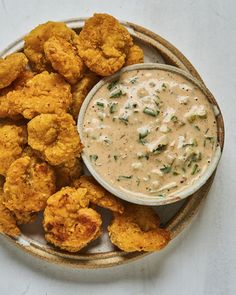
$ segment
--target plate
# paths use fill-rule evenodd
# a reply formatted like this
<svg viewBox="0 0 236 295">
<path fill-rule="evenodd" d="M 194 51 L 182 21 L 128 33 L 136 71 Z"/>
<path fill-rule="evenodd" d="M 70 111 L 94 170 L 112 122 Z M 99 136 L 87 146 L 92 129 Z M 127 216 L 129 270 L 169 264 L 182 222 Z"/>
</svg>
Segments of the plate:
<svg viewBox="0 0 236 295">
<path fill-rule="evenodd" d="M 104 234 L 98 239 L 82 250 L 77 254 L 71 254 L 67 252 L 59 250 L 47 244 L 43 236 L 43 229 L 41 224 L 42 216 L 41 214 L 34 223 L 27 225 L 21 226 L 22 234 L 17 240 L 6 235 L 2 235 L 21 249 L 48 262 L 65 265 L 77 268 L 96 268 L 109 267 L 129 262 L 150 254 L 150 253 L 137 252 L 127 253 L 119 250 L 110 243 L 106 229 L 111 219 L 111 214 L 106 210 L 100 209 L 104 220 Z M 204 83 L 196 70 L 183 54 L 170 43 L 158 35 L 138 25 L 128 22 L 121 22 L 129 31 L 135 41 L 144 51 L 145 57 L 143 62 L 155 62 L 175 66 L 191 74 L 203 83 Z M 171 238 L 174 239 L 185 228 L 190 224 L 194 216 L 196 215 L 205 199 L 214 179 L 215 172 L 208 181 L 196 192 L 185 200 L 179 201 L 172 204 L 155 207 L 154 208 L 160 216 L 163 226 L 171 231 Z M 222 115 L 215 99 L 208 89 L 207 91 L 210 99 L 218 108 L 218 113 L 217 117 L 219 142 L 222 151 L 224 144 L 224 125 Z M 23 38 L 20 38 L 0 53 L 1 57 L 23 49 Z M 70 27 L 79 32 L 84 23 L 85 18 L 77 18 L 64 21 Z"/>
</svg>

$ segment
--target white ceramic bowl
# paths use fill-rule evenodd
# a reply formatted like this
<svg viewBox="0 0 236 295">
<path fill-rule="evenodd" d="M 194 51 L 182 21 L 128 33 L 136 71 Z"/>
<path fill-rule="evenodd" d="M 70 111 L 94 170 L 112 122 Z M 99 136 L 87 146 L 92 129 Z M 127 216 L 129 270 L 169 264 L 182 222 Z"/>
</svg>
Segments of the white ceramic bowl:
<svg viewBox="0 0 236 295">
<path fill-rule="evenodd" d="M 181 200 L 191 195 L 201 188 L 211 176 L 215 170 L 217 166 L 220 159 L 221 153 L 221 148 L 218 142 L 214 155 L 211 162 L 205 172 L 191 185 L 179 192 L 174 193 L 171 195 L 164 198 L 162 197 L 138 194 L 134 192 L 125 192 L 114 187 L 107 182 L 103 179 L 102 175 L 98 174 L 94 168 L 88 156 L 84 153 L 82 153 L 82 157 L 86 166 L 91 174 L 104 188 L 116 196 L 127 201 L 138 204 L 145 205 L 163 205 Z M 95 94 L 103 85 L 108 83 L 112 80 L 116 79 L 124 72 L 142 69 L 155 69 L 164 70 L 179 74 L 186 78 L 195 85 L 202 91 L 213 106 L 213 110 L 215 110 L 216 121 L 217 121 L 217 117 L 220 113 L 218 106 L 213 103 L 210 96 L 208 91 L 203 84 L 196 79 L 188 73 L 178 68 L 172 66 L 159 64 L 155 63 L 146 63 L 142 64 L 138 64 L 129 66 L 122 69 L 120 71 L 113 75 L 103 79 L 97 84 L 94 87 L 89 93 L 84 101 L 79 114 L 78 121 L 78 131 L 80 135 L 83 144 L 83 123 L 85 114 L 88 106 L 91 100 Z M 219 127 L 218 132 L 219 134 Z"/>
</svg>

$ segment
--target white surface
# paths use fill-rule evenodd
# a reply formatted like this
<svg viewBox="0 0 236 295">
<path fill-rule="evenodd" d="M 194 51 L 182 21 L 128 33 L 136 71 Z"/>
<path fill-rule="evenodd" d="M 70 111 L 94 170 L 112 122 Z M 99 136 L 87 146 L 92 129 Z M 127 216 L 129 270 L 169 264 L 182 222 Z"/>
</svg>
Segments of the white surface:
<svg viewBox="0 0 236 295">
<path fill-rule="evenodd" d="M 181 236 L 162 252 L 152 255 L 131 264 L 103 270 L 71 270 L 67 268 L 54 266 L 23 253 L 2 238 L 0 240 L 0 294 L 20 295 L 83 294 L 127 294 L 134 295 L 149 294 L 166 294 L 197 295 L 201 294 L 214 295 L 222 294 L 227 295 L 236 294 L 236 198 L 235 194 L 236 190 L 236 88 L 236 41 L 235 37 L 236 21 L 235 13 L 236 2 L 228 0 L 170 1 L 143 0 L 139 1 L 128 0 L 120 1 L 64 1 L 29 0 L 25 1 L 8 1 L 0 0 L 0 45 L 1 49 L 39 23 L 50 19 L 57 20 L 80 16 L 88 16 L 97 11 L 111 13 L 119 18 L 135 22 L 157 32 L 176 46 L 191 60 L 218 101 L 225 119 L 226 135 L 226 143 L 224 153 L 212 188 L 204 207 L 192 225 Z"/>
</svg>

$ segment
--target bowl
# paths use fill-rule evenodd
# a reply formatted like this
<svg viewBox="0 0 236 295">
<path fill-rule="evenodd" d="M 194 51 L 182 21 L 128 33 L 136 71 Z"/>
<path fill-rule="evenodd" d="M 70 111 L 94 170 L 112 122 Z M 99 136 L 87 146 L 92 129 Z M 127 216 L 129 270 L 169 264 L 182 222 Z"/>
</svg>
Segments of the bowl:
<svg viewBox="0 0 236 295">
<path fill-rule="evenodd" d="M 82 157 L 85 164 L 89 171 L 98 182 L 107 190 L 111 193 L 120 198 L 127 201 L 138 204 L 145 205 L 163 205 L 168 203 L 172 203 L 190 196 L 202 187 L 214 172 L 219 162 L 221 154 L 221 148 L 219 142 L 219 133 L 217 138 L 217 143 L 215 151 L 212 158 L 211 162 L 206 169 L 199 178 L 190 185 L 183 189 L 164 198 L 161 196 L 154 196 L 146 195 L 128 191 L 121 190 L 107 182 L 103 177 L 103 176 L 96 171 L 88 156 L 85 152 L 82 153 Z M 123 73 L 135 70 L 152 69 L 162 70 L 178 74 L 182 76 L 194 84 L 202 92 L 212 105 L 213 110 L 216 118 L 220 112 L 217 105 L 213 104 L 211 100 L 207 90 L 204 85 L 190 74 L 178 68 L 168 65 L 162 65 L 154 63 L 148 63 L 144 64 L 138 64 L 130 66 L 124 68 L 120 71 L 113 75 L 103 79 L 91 90 L 84 101 L 79 114 L 78 121 L 78 131 L 80 135 L 82 143 L 84 139 L 83 136 L 83 124 L 86 111 L 91 100 L 97 92 L 103 85 L 107 84 L 111 81 L 118 78 Z M 218 133 L 219 129 L 217 127 Z"/>
</svg>

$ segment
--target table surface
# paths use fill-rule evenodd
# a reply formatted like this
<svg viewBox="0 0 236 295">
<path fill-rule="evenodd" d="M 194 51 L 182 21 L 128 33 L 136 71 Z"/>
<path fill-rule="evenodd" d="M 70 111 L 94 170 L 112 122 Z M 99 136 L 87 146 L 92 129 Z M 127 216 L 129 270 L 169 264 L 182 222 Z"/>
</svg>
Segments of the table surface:
<svg viewBox="0 0 236 295">
<path fill-rule="evenodd" d="M 214 94 L 221 108 L 225 119 L 226 137 L 225 149 L 216 176 L 215 180 L 208 197 L 201 211 L 189 228 L 185 231 L 165 249 L 159 253 L 153 254 L 133 263 L 108 269 L 90 270 L 75 270 L 64 267 L 54 266 L 23 253 L 3 238 L 0 238 L 0 294 L 22 295 L 81 294 L 129 294 L 133 295 L 170 294 L 192 295 L 199 294 L 215 295 L 222 294 L 227 295 L 236 294 L 236 216 L 235 212 L 236 204 L 236 183 L 235 179 L 236 171 L 236 96 L 236 41 L 235 37 L 236 21 L 235 13 L 236 1 L 225 0 L 171 1 L 150 0 L 140 1 L 130 0 L 114 1 L 92 0 L 80 1 L 14 0 L 0 0 L 0 49 L 5 48 L 8 44 L 24 34 L 38 24 L 50 20 L 60 20 L 82 16 L 89 16 L 96 12 L 107 12 L 121 19 L 131 21 L 146 27 L 161 35 L 177 47 L 193 64 L 199 72 L 208 87 Z"/>
</svg>

